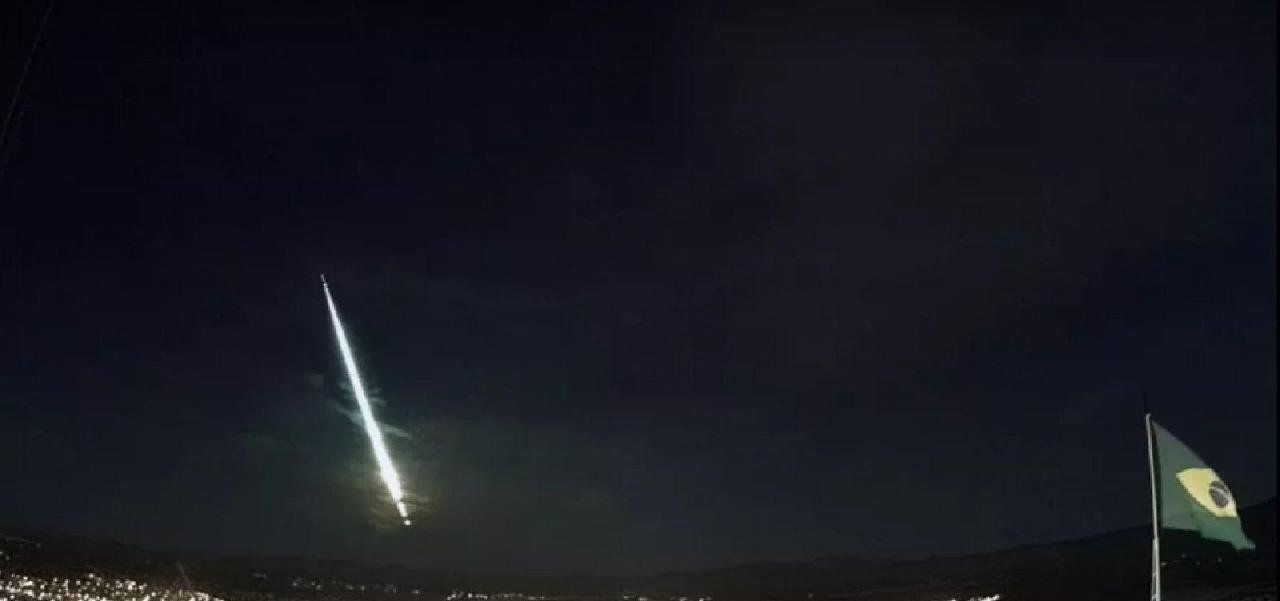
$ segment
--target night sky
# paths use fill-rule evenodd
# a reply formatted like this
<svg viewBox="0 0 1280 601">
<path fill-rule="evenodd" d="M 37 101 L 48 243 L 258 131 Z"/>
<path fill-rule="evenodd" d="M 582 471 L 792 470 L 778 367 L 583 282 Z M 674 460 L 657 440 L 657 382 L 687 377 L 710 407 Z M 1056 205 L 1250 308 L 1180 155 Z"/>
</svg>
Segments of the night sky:
<svg viewBox="0 0 1280 601">
<path fill-rule="evenodd" d="M 1150 520 L 1142 405 L 1216 467 L 1246 506 L 1276 495 L 1276 50 L 1274 2 L 958 5 L 893 3 L 776 5 L 416 3 L 412 8 L 346 3 L 129 3 L 62 0 L 31 71 L 0 190 L 0 522 L 144 545 L 255 554 L 297 554 L 477 570 L 578 570 L 624 573 L 832 555 L 925 556 L 1089 535 Z M 415 502 L 415 526 L 398 527 L 347 393 L 319 285 L 326 273 L 392 434 L 388 439 Z M 6 9 L 3 32 L 5 102 L 38 23 L 38 6 Z"/>
</svg>

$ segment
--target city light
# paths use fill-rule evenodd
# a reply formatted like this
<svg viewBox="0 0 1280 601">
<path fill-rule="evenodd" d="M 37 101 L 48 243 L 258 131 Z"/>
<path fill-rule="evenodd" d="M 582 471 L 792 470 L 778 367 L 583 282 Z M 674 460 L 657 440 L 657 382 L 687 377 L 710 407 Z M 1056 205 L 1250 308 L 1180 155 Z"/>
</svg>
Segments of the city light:
<svg viewBox="0 0 1280 601">
<path fill-rule="evenodd" d="M 202 592 L 158 586 L 126 578 L 111 578 L 91 573 L 79 578 L 34 575 L 0 570 L 0 600 L 65 601 L 224 601 Z"/>
</svg>

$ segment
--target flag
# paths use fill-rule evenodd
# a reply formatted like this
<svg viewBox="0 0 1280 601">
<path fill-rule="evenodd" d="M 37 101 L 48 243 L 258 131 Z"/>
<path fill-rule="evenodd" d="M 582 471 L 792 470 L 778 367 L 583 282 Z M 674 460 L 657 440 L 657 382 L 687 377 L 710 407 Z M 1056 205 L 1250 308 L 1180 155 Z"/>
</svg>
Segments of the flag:
<svg viewBox="0 0 1280 601">
<path fill-rule="evenodd" d="M 1254 549 L 1254 544 L 1244 535 L 1235 500 L 1222 478 L 1190 449 L 1165 429 L 1152 421 L 1156 462 L 1159 472 L 1161 527 L 1169 529 L 1197 531 L 1202 537 L 1231 543 L 1237 550 Z"/>
</svg>

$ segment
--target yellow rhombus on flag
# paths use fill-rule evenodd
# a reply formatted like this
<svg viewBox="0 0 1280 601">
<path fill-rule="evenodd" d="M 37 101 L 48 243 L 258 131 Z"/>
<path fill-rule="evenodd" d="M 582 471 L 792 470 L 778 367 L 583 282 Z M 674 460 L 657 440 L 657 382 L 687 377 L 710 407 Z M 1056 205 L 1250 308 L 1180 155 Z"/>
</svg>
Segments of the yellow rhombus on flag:
<svg viewBox="0 0 1280 601">
<path fill-rule="evenodd" d="M 1253 549 L 1254 545 L 1243 532 L 1236 502 L 1230 491 L 1219 475 L 1177 438 L 1153 421 L 1154 445 L 1159 474 L 1160 523 L 1163 528 L 1196 531 L 1203 537 L 1230 543 L 1238 550 Z"/>
</svg>

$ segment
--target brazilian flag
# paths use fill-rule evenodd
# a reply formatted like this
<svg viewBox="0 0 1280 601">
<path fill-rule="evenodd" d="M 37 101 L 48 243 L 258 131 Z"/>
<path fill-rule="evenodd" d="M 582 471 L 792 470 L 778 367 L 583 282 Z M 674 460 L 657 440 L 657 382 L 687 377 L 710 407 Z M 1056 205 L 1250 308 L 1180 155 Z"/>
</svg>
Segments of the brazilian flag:
<svg viewBox="0 0 1280 601">
<path fill-rule="evenodd" d="M 1231 543 L 1237 550 L 1253 549 L 1254 545 L 1245 535 L 1238 515 L 1236 502 L 1223 480 L 1192 451 L 1174 436 L 1153 421 L 1154 444 L 1159 474 L 1161 527 L 1169 529 L 1198 531 L 1202 537 Z"/>
</svg>

